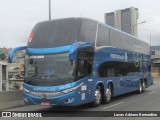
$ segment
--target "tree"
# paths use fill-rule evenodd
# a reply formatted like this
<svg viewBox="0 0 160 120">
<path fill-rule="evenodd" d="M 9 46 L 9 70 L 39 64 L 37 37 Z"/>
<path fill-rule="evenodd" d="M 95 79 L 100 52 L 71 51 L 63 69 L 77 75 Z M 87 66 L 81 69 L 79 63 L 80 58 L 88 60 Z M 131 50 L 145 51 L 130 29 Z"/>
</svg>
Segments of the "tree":
<svg viewBox="0 0 160 120">
<path fill-rule="evenodd" d="M 5 54 L 6 53 L 1 53 L 0 55 L 0 59 L 3 60 L 5 60 L 6 59 Z"/>
</svg>

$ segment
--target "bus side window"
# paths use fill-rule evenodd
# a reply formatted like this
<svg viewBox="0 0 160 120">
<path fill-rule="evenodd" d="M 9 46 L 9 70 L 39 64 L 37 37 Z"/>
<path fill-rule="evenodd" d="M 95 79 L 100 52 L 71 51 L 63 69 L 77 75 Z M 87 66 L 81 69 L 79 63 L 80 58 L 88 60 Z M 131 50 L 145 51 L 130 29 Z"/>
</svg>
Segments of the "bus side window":
<svg viewBox="0 0 160 120">
<path fill-rule="evenodd" d="M 91 61 L 87 59 L 88 60 L 84 60 L 84 67 L 85 65 L 84 69 L 86 70 L 84 70 L 87 75 L 91 73 L 92 69 L 92 62 Z"/>
<path fill-rule="evenodd" d="M 119 71 L 119 67 L 116 67 L 114 68 L 115 72 L 114 72 L 116 77 L 120 76 Z"/>
<path fill-rule="evenodd" d="M 82 51 L 79 51 L 78 55 L 77 64 L 77 74 L 79 78 L 85 77 L 86 76 L 92 73 L 92 69 L 93 57 L 93 53 L 88 51 L 84 51 L 86 50 Z"/>
<path fill-rule="evenodd" d="M 120 62 L 119 67 L 120 71 L 119 69 L 119 73 L 123 76 L 128 76 L 129 75 L 130 76 L 137 75 L 137 72 L 139 72 L 139 67 L 136 67 L 134 63 L 130 63 Z"/>
<path fill-rule="evenodd" d="M 134 63 L 119 62 L 115 61 L 110 61 L 108 62 L 102 63 L 99 67 L 98 71 L 99 75 L 99 77 L 113 77 L 124 76 L 133 75 L 137 75 L 138 70 L 139 72 L 139 67 L 136 67 Z"/>
<path fill-rule="evenodd" d="M 107 63 L 104 63 L 100 65 L 98 71 L 99 77 L 107 77 L 107 72 L 106 65 L 105 64 Z"/>
<path fill-rule="evenodd" d="M 108 68 L 107 71 L 107 77 L 114 77 L 115 75 L 115 73 L 114 68 Z"/>
<path fill-rule="evenodd" d="M 148 68 L 148 72 L 151 72 L 151 65 L 149 65 Z"/>
<path fill-rule="evenodd" d="M 102 63 L 99 67 L 98 71 L 99 75 L 99 77 L 114 77 L 115 75 L 115 63 L 113 62 L 104 62 L 106 63 Z"/>
<path fill-rule="evenodd" d="M 81 59 L 81 61 L 79 58 L 78 65 L 78 76 L 86 76 L 90 74 L 91 74 L 92 68 L 92 62 L 90 62 L 90 61 L 86 59 L 86 60 Z"/>
</svg>

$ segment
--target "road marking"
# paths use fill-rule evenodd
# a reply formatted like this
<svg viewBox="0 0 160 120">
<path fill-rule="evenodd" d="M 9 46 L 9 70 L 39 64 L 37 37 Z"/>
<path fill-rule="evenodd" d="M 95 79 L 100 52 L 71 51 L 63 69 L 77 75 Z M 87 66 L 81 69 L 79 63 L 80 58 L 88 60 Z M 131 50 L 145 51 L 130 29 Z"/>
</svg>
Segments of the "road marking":
<svg viewBox="0 0 160 120">
<path fill-rule="evenodd" d="M 102 108 L 103 109 L 105 109 L 116 106 L 124 103 L 125 102 L 122 102 L 115 104 Z"/>
<path fill-rule="evenodd" d="M 157 91 L 153 91 L 147 94 L 152 94 L 156 92 Z"/>
</svg>

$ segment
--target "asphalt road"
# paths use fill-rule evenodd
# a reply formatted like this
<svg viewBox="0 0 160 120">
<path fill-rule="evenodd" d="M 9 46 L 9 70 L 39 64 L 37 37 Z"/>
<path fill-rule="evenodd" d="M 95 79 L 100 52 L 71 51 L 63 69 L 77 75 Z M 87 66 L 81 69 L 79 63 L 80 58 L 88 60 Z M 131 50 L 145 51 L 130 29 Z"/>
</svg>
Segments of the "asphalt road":
<svg viewBox="0 0 160 120">
<path fill-rule="evenodd" d="M 81 111 L 160 111 L 160 79 L 156 79 L 155 81 L 154 79 L 154 85 L 153 85 L 148 88 L 147 88 L 145 92 L 141 94 L 138 94 L 134 92 L 129 94 L 124 95 L 113 98 L 111 102 L 108 104 L 104 104 L 100 106 L 95 108 L 91 108 L 90 106 L 86 105 L 75 107 L 46 107 L 34 105 L 30 106 L 26 106 L 12 109 L 5 110 L 8 111 L 49 111 L 49 112 L 51 111 L 56 114 L 56 112 L 54 111 L 61 110 L 67 110 L 65 111 L 71 110 L 80 112 Z M 129 118 L 134 120 L 138 119 L 142 120 L 141 119 L 149 120 L 156 119 L 158 120 L 159 118 L 144 117 L 142 118 L 132 117 L 134 118 Z M 106 119 L 106 118 L 102 117 L 95 117 L 91 118 L 87 118 L 87 120 L 91 119 L 100 120 Z M 107 117 L 107 119 L 108 120 L 116 119 L 119 120 L 123 120 L 127 119 L 127 117 L 123 118 L 117 118 L 111 117 L 113 118 Z M 62 118 L 58 117 L 56 118 L 53 119 L 56 120 L 54 119 L 61 120 L 62 120 Z M 81 117 L 79 118 L 79 117 L 75 119 L 82 119 Z M 63 120 L 67 119 L 67 117 L 66 116 Z M 63 113 L 61 113 L 61 116 L 63 116 Z M 48 119 L 50 118 L 45 118 Z M 17 120 L 17 118 L 15 119 Z M 71 117 L 70 119 L 72 119 Z M 76 118 L 72 118 L 74 119 Z M 84 119 L 86 118 L 82 118 Z"/>
</svg>

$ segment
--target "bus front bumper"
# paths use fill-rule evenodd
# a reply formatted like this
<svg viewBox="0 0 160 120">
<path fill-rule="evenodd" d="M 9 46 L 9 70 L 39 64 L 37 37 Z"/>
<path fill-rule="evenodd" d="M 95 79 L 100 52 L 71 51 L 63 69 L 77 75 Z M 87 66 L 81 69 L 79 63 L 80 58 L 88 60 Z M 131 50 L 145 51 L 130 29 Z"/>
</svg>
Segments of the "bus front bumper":
<svg viewBox="0 0 160 120">
<path fill-rule="evenodd" d="M 81 93 L 77 91 L 75 91 L 68 93 L 57 96 L 51 97 L 53 96 L 48 97 L 44 94 L 46 93 L 42 93 L 41 92 L 42 96 L 36 96 L 29 93 L 27 93 L 23 91 L 24 100 L 25 104 L 40 105 L 55 106 L 75 106 L 80 105 L 82 101 L 81 100 Z"/>
</svg>

